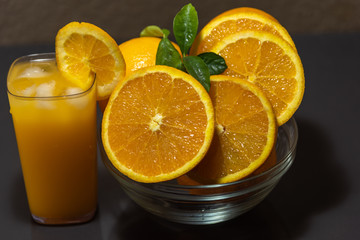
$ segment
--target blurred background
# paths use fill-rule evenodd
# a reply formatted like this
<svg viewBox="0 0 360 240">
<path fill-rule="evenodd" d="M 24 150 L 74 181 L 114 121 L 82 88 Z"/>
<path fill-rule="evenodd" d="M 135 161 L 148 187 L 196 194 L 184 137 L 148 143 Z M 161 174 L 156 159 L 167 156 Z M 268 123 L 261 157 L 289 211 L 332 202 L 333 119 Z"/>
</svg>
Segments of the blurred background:
<svg viewBox="0 0 360 240">
<path fill-rule="evenodd" d="M 292 35 L 307 34 L 348 33 L 360 32 L 360 0 L 298 0 L 294 1 L 288 0 L 195 0 L 191 1 L 179 0 L 53 0 L 0 0 L 0 47 L 7 46 L 53 44 L 57 31 L 63 26 L 72 21 L 83 21 L 92 23 L 102 28 L 120 43 L 130 38 L 136 37 L 145 26 L 152 24 L 158 25 L 165 28 L 172 29 L 172 19 L 182 6 L 190 2 L 194 5 L 198 12 L 199 18 L 199 29 L 219 13 L 232 8 L 244 6 L 259 8 L 273 15 Z"/>
</svg>

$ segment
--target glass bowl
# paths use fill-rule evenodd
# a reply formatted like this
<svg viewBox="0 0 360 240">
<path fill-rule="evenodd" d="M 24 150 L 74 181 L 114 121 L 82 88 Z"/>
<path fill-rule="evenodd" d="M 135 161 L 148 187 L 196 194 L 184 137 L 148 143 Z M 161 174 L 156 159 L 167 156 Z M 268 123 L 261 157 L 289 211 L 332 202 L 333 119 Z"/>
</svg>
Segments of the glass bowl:
<svg viewBox="0 0 360 240">
<path fill-rule="evenodd" d="M 257 205 L 268 195 L 291 166 L 295 157 L 298 135 L 298 130 L 296 122 L 293 118 L 279 128 L 276 148 L 277 156 L 277 163 L 271 168 L 263 173 L 234 182 L 225 184 L 199 185 L 195 186 L 183 185 L 178 184 L 176 180 L 158 183 L 141 183 L 132 180 L 118 171 L 112 164 L 108 158 L 103 148 L 101 138 L 99 142 L 102 160 L 108 170 L 117 180 L 122 188 L 129 197 L 144 209 L 153 214 L 173 222 L 196 225 L 202 225 L 218 223 L 232 219 L 248 211 Z"/>
</svg>

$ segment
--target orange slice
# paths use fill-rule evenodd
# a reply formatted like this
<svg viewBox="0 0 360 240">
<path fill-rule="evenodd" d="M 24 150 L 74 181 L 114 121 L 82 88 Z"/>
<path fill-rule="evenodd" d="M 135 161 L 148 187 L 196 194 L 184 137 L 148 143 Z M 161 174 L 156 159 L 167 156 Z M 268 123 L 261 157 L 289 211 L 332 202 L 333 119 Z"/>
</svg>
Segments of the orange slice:
<svg viewBox="0 0 360 240">
<path fill-rule="evenodd" d="M 209 148 L 213 134 L 214 124 L 213 107 L 209 95 L 199 82 L 188 74 L 171 67 L 157 65 L 152 67 L 142 68 L 127 76 L 115 89 L 110 97 L 108 105 L 105 110 L 102 122 L 102 141 L 107 155 L 114 166 L 121 172 L 134 180 L 142 182 L 158 182 L 173 179 L 187 172 L 199 163 Z"/>
<path fill-rule="evenodd" d="M 229 68 L 222 74 L 242 78 L 254 83 L 263 90 L 273 106 L 279 126 L 288 121 L 293 115 L 298 108 L 302 100 L 305 86 L 304 71 L 299 55 L 287 42 L 273 34 L 261 31 L 250 31 L 250 30 L 233 34 L 223 39 L 214 46 L 211 50 L 224 58 Z"/>
<path fill-rule="evenodd" d="M 109 96 L 117 84 L 125 75 L 125 62 L 116 42 L 112 37 L 103 30 L 92 24 L 83 22 L 71 22 L 58 31 L 55 44 L 57 64 L 59 69 L 65 77 L 72 81 L 84 89 L 91 84 L 92 79 L 88 76 L 96 73 L 97 93 L 97 99 L 105 99 Z"/>
<path fill-rule="evenodd" d="M 214 105 L 215 117 L 215 134 L 210 149 L 202 161 L 192 170 L 188 174 L 190 178 L 202 183 L 221 183 L 232 182 L 244 178 L 252 173 L 263 164 L 270 154 L 274 146 L 277 132 L 277 128 L 276 119 L 270 102 L 260 88 L 246 80 L 243 79 L 220 75 L 211 77 L 211 83 L 210 96 Z"/>
<path fill-rule="evenodd" d="M 258 9 L 245 7 L 242 7 L 229 10 L 219 15 L 213 19 L 200 31 L 195 40 L 190 51 L 191 55 L 196 55 L 200 53 L 211 51 L 212 47 L 213 47 L 224 38 L 232 34 L 245 30 L 256 30 L 268 32 L 278 36 L 286 41 L 295 49 L 295 44 L 287 31 L 276 19 L 267 13 Z"/>
</svg>

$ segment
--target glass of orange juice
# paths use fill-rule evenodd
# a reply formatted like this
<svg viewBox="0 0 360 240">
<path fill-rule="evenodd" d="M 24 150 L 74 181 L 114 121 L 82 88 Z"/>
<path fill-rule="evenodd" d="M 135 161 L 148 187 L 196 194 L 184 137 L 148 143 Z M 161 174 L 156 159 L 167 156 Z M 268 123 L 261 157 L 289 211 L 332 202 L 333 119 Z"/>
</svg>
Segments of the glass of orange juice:
<svg viewBox="0 0 360 240">
<path fill-rule="evenodd" d="M 97 202 L 97 154 L 96 131 L 96 97 L 95 76 L 92 76 L 94 82 L 86 89 L 82 89 L 65 79 L 56 67 L 55 53 L 48 54 L 38 54 L 21 57 L 14 61 L 9 71 L 7 82 L 8 95 L 21 163 L 29 206 L 32 217 L 36 222 L 44 224 L 68 224 L 85 222 L 91 220 L 95 214 Z"/>
</svg>

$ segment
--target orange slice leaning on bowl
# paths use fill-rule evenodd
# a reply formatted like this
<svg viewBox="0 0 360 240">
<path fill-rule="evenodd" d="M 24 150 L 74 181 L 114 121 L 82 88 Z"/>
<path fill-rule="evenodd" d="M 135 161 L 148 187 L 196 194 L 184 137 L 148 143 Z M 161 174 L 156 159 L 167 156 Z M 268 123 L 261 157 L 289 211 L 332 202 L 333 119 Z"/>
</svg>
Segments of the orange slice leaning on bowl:
<svg viewBox="0 0 360 240">
<path fill-rule="evenodd" d="M 58 31 L 55 44 L 56 58 L 59 69 L 64 76 L 75 83 L 79 86 L 85 89 L 93 80 L 88 76 L 96 73 L 97 100 L 108 98 L 116 85 L 125 75 L 125 62 L 116 42 L 112 37 L 103 30 L 93 24 L 82 22 L 71 22 Z"/>
<path fill-rule="evenodd" d="M 173 179 L 187 172 L 200 162 L 210 146 L 214 129 L 213 107 L 209 95 L 199 82 L 188 74 L 171 67 L 157 65 L 140 69 L 127 76 L 115 89 L 111 95 L 102 120 L 102 139 L 105 151 L 112 164 L 122 173 L 134 180 L 142 182 L 158 182 Z"/>
<path fill-rule="evenodd" d="M 208 152 L 202 161 L 192 170 L 188 172 L 188 176 L 196 181 L 206 184 L 219 183 L 224 183 L 236 181 L 249 175 L 262 165 L 269 156 L 273 148 L 276 141 L 277 127 L 276 119 L 271 104 L 262 91 L 255 85 L 243 79 L 220 75 L 211 77 L 211 83 L 210 96 L 214 105 L 215 117 L 215 132 L 211 146 Z"/>
<path fill-rule="evenodd" d="M 191 55 L 196 55 L 203 52 L 209 52 L 211 48 L 224 38 L 232 34 L 245 30 L 255 30 L 264 31 L 278 36 L 286 41 L 295 49 L 295 45 L 291 37 L 285 28 L 271 15 L 261 10 L 247 7 L 242 7 L 229 10 L 212 19 L 199 33 L 196 38 L 190 52 Z"/>
</svg>

